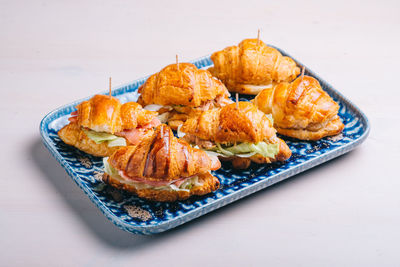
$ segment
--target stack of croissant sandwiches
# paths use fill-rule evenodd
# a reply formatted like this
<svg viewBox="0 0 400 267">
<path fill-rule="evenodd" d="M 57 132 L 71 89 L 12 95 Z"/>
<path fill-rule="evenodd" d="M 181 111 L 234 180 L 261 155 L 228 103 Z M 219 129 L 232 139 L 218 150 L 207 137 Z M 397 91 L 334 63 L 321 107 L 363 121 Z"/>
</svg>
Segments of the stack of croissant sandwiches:
<svg viewBox="0 0 400 267">
<path fill-rule="evenodd" d="M 302 74 L 295 61 L 257 39 L 245 39 L 237 46 L 231 46 L 212 54 L 213 67 L 207 70 L 199 69 L 194 64 L 186 63 L 172 64 L 150 76 L 138 90 L 140 96 L 137 102 L 122 103 L 115 97 L 104 95 L 96 95 L 90 99 L 79 104 L 69 119 L 70 123 L 57 133 L 64 142 L 92 155 L 104 158 L 104 173 L 102 180 L 113 187 L 131 192 L 142 198 L 155 201 L 172 201 L 183 200 L 195 195 L 204 195 L 219 189 L 220 181 L 210 172 L 221 168 L 220 161 L 231 162 L 232 167 L 238 169 L 247 169 L 251 163 L 262 164 L 287 161 L 291 155 L 291 151 L 287 144 L 277 134 L 302 140 L 318 140 L 325 137 L 339 134 L 343 130 L 344 125 L 338 115 L 339 106 L 322 88 L 315 78 Z M 256 95 L 250 102 L 232 101 L 229 92 Z M 172 130 L 177 131 L 176 138 Z"/>
</svg>

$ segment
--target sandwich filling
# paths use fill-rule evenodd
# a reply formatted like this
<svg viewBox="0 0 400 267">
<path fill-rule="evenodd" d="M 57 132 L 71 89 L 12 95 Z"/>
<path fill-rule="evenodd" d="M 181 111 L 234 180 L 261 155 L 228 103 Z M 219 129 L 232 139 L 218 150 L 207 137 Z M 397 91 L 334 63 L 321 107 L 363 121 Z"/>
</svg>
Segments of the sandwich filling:
<svg viewBox="0 0 400 267">
<path fill-rule="evenodd" d="M 253 156 L 257 154 L 261 155 L 266 158 L 274 158 L 279 152 L 279 144 L 270 144 L 263 141 L 256 143 L 247 143 L 245 142 L 232 145 L 223 145 L 219 143 L 216 143 L 216 147 L 207 151 L 213 152 L 222 157 L 230 157 L 235 156 L 244 158 L 248 158 Z"/>
<path fill-rule="evenodd" d="M 182 137 L 186 141 L 192 144 L 197 146 L 205 151 L 210 155 L 213 155 L 226 158 L 235 156 L 245 158 L 249 158 L 257 154 L 262 156 L 266 158 L 274 158 L 279 152 L 279 143 L 270 143 L 267 141 L 263 141 L 256 143 L 249 143 L 245 142 L 233 144 L 224 144 L 201 139 L 196 136 L 189 134 L 183 134 L 178 130 L 178 137 Z"/>
<path fill-rule="evenodd" d="M 197 176 L 183 177 L 175 180 L 167 181 L 150 181 L 142 178 L 136 177 L 129 177 L 125 175 L 123 171 L 119 171 L 109 164 L 108 157 L 103 158 L 104 168 L 105 173 L 106 173 L 113 178 L 119 180 L 119 182 L 132 186 L 139 190 L 142 189 L 163 190 L 172 191 L 183 191 L 188 192 L 195 186 L 202 186 L 203 182 L 199 181 L 199 177 Z"/>
<path fill-rule="evenodd" d="M 166 106 L 155 104 L 150 104 L 144 107 L 144 109 L 152 111 L 156 111 L 160 114 L 156 117 L 163 123 L 166 123 L 171 116 L 175 113 L 182 114 L 188 114 L 194 111 L 205 111 L 214 108 L 222 107 L 232 103 L 232 100 L 227 97 L 220 95 L 214 99 L 205 102 L 201 105 L 196 107 L 192 107 L 181 105 L 164 105 Z"/>
<path fill-rule="evenodd" d="M 130 144 L 134 145 L 140 142 L 140 141 L 145 135 L 147 130 L 151 128 L 155 127 L 161 124 L 159 118 L 154 118 L 151 122 L 145 125 L 138 127 L 134 129 L 128 129 L 118 132 L 114 134 L 103 132 L 98 132 L 85 127 L 82 127 L 83 132 L 86 134 L 89 139 L 93 140 L 96 144 L 100 144 L 106 142 L 108 147 L 126 146 L 128 140 Z M 77 117 L 78 113 L 76 111 L 71 113 L 72 116 L 69 119 L 70 122 L 77 123 Z"/>
<path fill-rule="evenodd" d="M 247 94 L 257 94 L 261 91 L 265 89 L 270 88 L 272 87 L 272 83 L 268 84 L 261 85 L 245 84 L 240 84 L 235 87 L 237 87 L 243 90 L 239 90 Z"/>
<path fill-rule="evenodd" d="M 181 125 L 177 130 L 177 137 L 182 138 L 188 142 L 195 145 L 204 150 L 210 155 L 220 156 L 224 158 L 238 156 L 236 157 L 249 158 L 258 154 L 264 157 L 269 158 L 274 158 L 279 152 L 279 143 L 271 143 L 267 140 L 262 141 L 257 143 L 251 143 L 245 142 L 229 144 L 224 143 L 219 143 L 208 140 L 204 140 L 196 136 L 191 134 L 187 134 L 180 131 Z M 273 126 L 273 119 L 271 114 L 267 114 L 267 116 Z"/>
<path fill-rule="evenodd" d="M 122 146 L 126 146 L 126 139 L 122 137 L 119 137 L 115 135 L 108 133 L 102 132 L 98 132 L 88 129 L 83 129 L 84 133 L 92 140 L 97 144 L 100 144 L 104 142 L 107 142 L 107 146 L 109 147 Z"/>
</svg>

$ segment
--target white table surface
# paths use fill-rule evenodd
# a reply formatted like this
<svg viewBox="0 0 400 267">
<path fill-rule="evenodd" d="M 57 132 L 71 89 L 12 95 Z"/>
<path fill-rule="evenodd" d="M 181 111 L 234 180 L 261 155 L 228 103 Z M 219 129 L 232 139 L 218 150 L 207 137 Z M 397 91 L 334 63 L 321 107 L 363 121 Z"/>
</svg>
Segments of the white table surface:
<svg viewBox="0 0 400 267">
<path fill-rule="evenodd" d="M 239 1 L 167 1 L 163 2 L 129 1 L 8 1 L 0 1 L 0 38 L 1 138 L 2 142 L 0 192 L 0 266 L 308 266 L 400 266 L 400 154 L 399 133 L 400 7 L 399 1 Z M 256 36 L 259 27 L 263 41 L 283 48 L 326 79 L 363 110 L 369 117 L 372 127 L 369 138 L 353 152 L 292 178 L 166 233 L 153 236 L 135 235 L 122 231 L 109 222 L 67 175 L 42 144 L 39 134 L 39 124 L 42 117 L 50 111 L 62 105 L 106 89 L 110 74 L 116 86 L 157 71 L 174 60 L 177 53 L 182 61 L 187 61 L 237 43 L 246 38 Z"/>
</svg>

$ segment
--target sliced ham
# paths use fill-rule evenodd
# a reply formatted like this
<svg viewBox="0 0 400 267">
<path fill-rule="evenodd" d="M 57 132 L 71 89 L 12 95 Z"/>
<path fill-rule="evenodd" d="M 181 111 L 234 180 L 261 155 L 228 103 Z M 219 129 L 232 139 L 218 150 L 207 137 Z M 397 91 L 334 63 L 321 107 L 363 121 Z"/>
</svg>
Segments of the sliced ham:
<svg viewBox="0 0 400 267">
<path fill-rule="evenodd" d="M 77 122 L 78 120 L 77 121 L 77 116 L 73 116 L 73 117 L 68 118 L 68 121 L 73 122 Z"/>
<path fill-rule="evenodd" d="M 177 179 L 169 181 L 153 181 L 147 180 L 143 178 L 137 177 L 129 177 L 122 171 L 120 171 L 118 172 L 121 177 L 128 181 L 130 181 L 142 183 L 155 187 L 163 186 L 167 186 L 171 184 L 175 184 L 178 187 L 187 179 L 191 178 L 193 176 L 189 177 L 184 177 Z"/>
<path fill-rule="evenodd" d="M 155 117 L 151 122 L 138 128 L 126 130 L 119 132 L 115 133 L 115 135 L 122 137 L 126 139 L 133 145 L 137 145 L 143 138 L 146 134 L 146 130 L 150 128 L 156 127 L 161 124 L 158 118 Z"/>
<path fill-rule="evenodd" d="M 221 167 L 221 163 L 218 158 L 217 156 L 209 155 L 209 157 L 211 160 L 211 165 L 210 169 L 212 170 L 216 170 L 220 168 Z"/>
<path fill-rule="evenodd" d="M 190 143 L 197 145 L 201 148 L 207 149 L 211 149 L 216 146 L 215 145 L 213 142 L 206 140 L 204 140 L 194 135 L 190 134 L 185 134 L 182 139 Z"/>
<path fill-rule="evenodd" d="M 152 121 L 148 124 L 144 126 L 141 127 L 145 129 L 149 128 L 156 127 L 161 124 L 160 120 L 156 117 L 154 117 Z"/>
<path fill-rule="evenodd" d="M 71 117 L 67 119 L 71 122 L 77 122 L 77 117 L 78 113 L 79 112 L 75 111 L 70 113 Z"/>
<path fill-rule="evenodd" d="M 125 130 L 124 131 L 115 133 L 115 135 L 122 137 L 128 140 L 128 142 L 132 144 L 133 145 L 137 145 L 142 139 L 145 135 L 146 133 L 146 129 L 142 128 L 135 128 L 137 129 Z"/>
<path fill-rule="evenodd" d="M 182 179 L 175 182 L 174 181 L 174 185 L 175 185 L 179 188 L 181 184 L 185 182 L 186 179 L 188 179 L 188 178 L 184 178 Z"/>
<path fill-rule="evenodd" d="M 115 135 L 122 137 L 126 139 L 133 145 L 134 145 L 138 144 L 143 137 L 144 137 L 146 129 L 156 127 L 162 123 L 160 121 L 156 116 L 151 122 L 135 129 L 126 130 L 119 132 L 115 133 Z M 67 119 L 71 122 L 77 122 L 78 120 L 77 118 L 78 112 L 76 111 L 70 113 L 71 117 Z"/>
<path fill-rule="evenodd" d="M 218 96 L 215 100 L 215 102 L 217 107 L 222 107 L 227 105 L 233 103 L 233 101 L 231 99 L 221 95 L 222 96 Z"/>
</svg>

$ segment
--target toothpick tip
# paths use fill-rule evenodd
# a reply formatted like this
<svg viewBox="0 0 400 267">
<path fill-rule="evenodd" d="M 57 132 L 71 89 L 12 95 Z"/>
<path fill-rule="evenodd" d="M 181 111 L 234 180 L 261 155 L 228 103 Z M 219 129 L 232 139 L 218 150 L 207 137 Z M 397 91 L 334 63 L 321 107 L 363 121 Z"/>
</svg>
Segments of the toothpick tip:
<svg viewBox="0 0 400 267">
<path fill-rule="evenodd" d="M 179 71 L 179 67 L 178 54 L 176 54 L 176 63 L 178 71 Z"/>
<path fill-rule="evenodd" d="M 111 83 L 112 79 L 113 78 L 109 77 L 109 97 L 113 96 L 111 94 Z"/>
<path fill-rule="evenodd" d="M 239 95 L 240 94 L 236 93 L 236 108 L 239 109 Z"/>
<path fill-rule="evenodd" d="M 305 66 L 304 65 L 302 69 L 301 76 L 303 79 L 305 71 Z"/>
<path fill-rule="evenodd" d="M 300 84 L 302 84 L 304 76 L 305 70 L 305 66 L 303 66 L 301 74 L 301 79 Z"/>
</svg>

